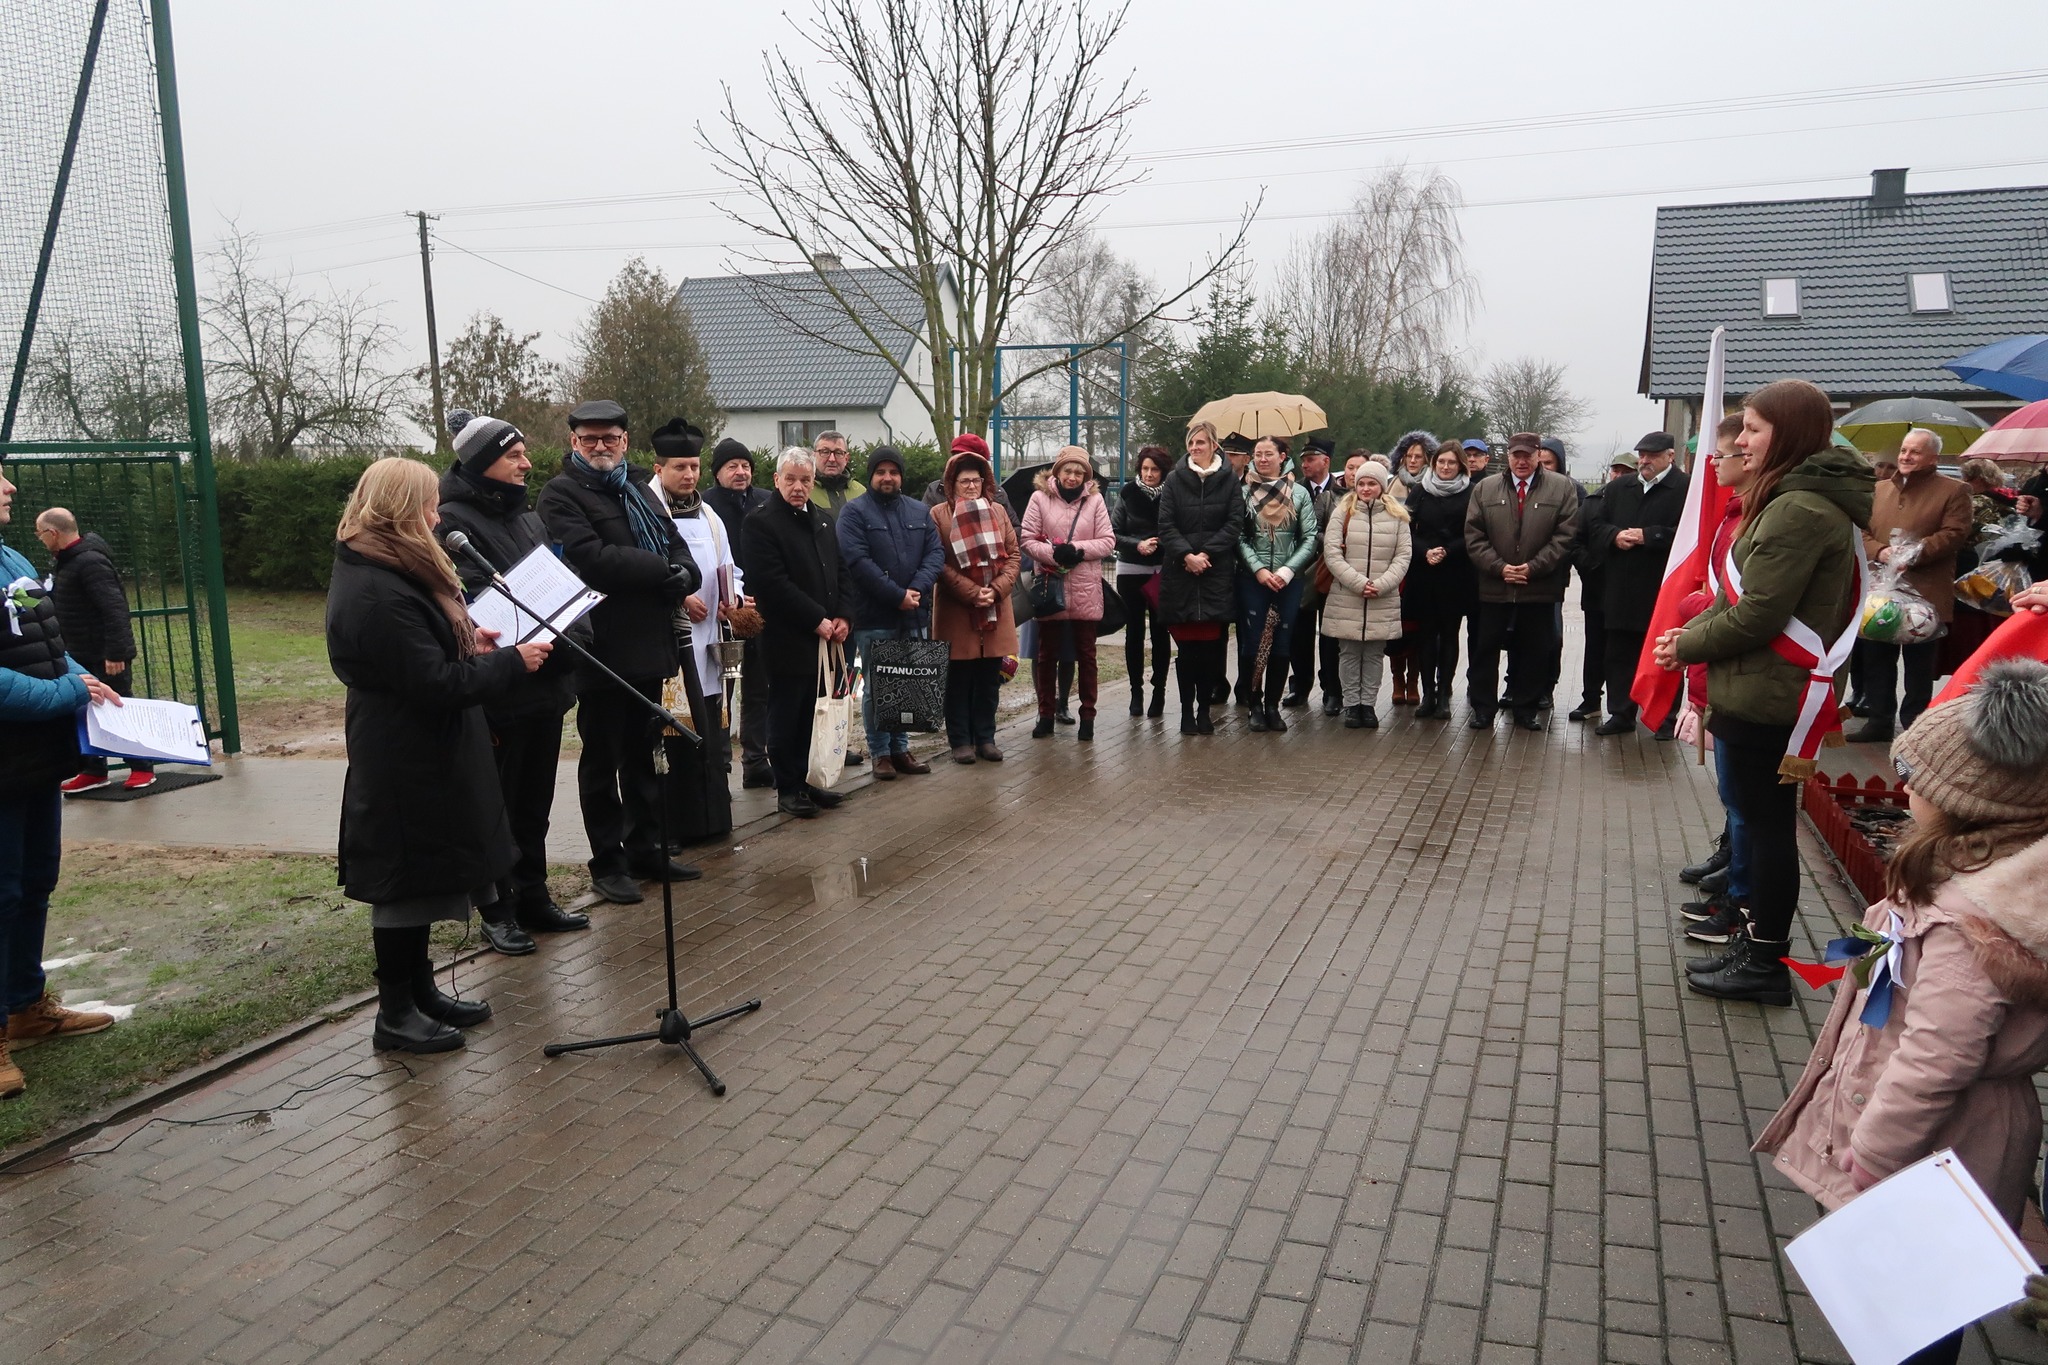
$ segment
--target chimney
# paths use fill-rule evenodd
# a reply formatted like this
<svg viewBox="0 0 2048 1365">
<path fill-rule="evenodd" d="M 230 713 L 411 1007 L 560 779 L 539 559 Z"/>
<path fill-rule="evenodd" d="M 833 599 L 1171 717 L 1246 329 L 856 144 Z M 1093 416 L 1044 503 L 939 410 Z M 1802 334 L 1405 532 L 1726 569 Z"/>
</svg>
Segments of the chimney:
<svg viewBox="0 0 2048 1365">
<path fill-rule="evenodd" d="M 843 269 L 843 262 L 837 254 L 829 253 L 818 253 L 812 257 L 814 268 L 819 272 Z M 1897 173 L 1903 178 L 1903 172 Z"/>
<path fill-rule="evenodd" d="M 1903 208 L 1906 200 L 1906 181 L 1909 168 L 1890 168 L 1873 170 L 1871 199 L 1873 207 L 1882 210 Z"/>
</svg>

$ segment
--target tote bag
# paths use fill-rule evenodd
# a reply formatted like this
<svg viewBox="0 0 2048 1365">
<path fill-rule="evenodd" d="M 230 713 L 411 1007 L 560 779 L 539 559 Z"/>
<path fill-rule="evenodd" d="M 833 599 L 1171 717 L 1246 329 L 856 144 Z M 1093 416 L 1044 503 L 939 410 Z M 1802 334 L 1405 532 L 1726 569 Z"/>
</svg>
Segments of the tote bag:
<svg viewBox="0 0 2048 1365">
<path fill-rule="evenodd" d="M 867 680 L 875 722 L 882 731 L 901 733 L 914 731 L 931 732 L 943 728 L 946 684 L 951 651 L 948 642 L 916 637 L 874 639 L 868 646 Z"/>
<path fill-rule="evenodd" d="M 844 769 L 851 718 L 852 698 L 845 684 L 846 672 L 844 652 L 841 645 L 820 640 L 818 696 L 814 704 L 807 783 L 827 790 L 835 786 Z"/>
</svg>

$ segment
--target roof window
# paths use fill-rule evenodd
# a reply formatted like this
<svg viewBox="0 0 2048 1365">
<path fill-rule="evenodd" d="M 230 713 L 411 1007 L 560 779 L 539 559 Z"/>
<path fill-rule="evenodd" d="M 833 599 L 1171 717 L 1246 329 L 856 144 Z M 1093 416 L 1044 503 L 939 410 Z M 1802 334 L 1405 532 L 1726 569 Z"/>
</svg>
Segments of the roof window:
<svg viewBox="0 0 2048 1365">
<path fill-rule="evenodd" d="M 1915 313 L 1944 313 L 1953 311 L 1949 274 L 1945 271 L 1912 273 L 1908 277 L 1911 310 Z"/>
<path fill-rule="evenodd" d="M 1764 279 L 1764 313 L 1766 317 L 1796 317 L 1800 315 L 1799 287 L 1798 280 L 1792 277 L 1777 277 Z"/>
</svg>

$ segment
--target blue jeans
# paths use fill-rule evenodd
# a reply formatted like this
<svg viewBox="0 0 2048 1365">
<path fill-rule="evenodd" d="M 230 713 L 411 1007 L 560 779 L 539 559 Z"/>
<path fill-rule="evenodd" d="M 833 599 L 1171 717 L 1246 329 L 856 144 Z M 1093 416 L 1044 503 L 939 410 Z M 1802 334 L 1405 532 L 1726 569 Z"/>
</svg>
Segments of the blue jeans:
<svg viewBox="0 0 2048 1365">
<path fill-rule="evenodd" d="M 0 1027 L 8 1014 L 26 1009 L 42 997 L 46 984 L 41 962 L 50 896 L 57 883 L 61 853 L 61 794 L 54 785 L 33 795 L 0 797 Z"/>
<path fill-rule="evenodd" d="M 910 754 L 909 736 L 908 732 L 891 732 L 877 729 L 874 711 L 873 670 L 869 654 L 869 646 L 879 640 L 917 638 L 919 631 L 907 628 L 856 629 L 850 633 L 849 642 L 857 653 L 867 682 L 863 690 L 862 718 L 869 757 L 904 755 Z"/>
<path fill-rule="evenodd" d="M 1277 612 L 1268 660 L 1267 683 L 1283 683 L 1289 664 L 1293 626 L 1305 588 L 1304 579 L 1297 574 L 1277 593 L 1261 585 L 1254 576 L 1240 566 L 1236 582 L 1239 604 L 1239 683 L 1250 689 L 1256 666 L 1258 650 L 1268 611 Z"/>
<path fill-rule="evenodd" d="M 1724 760 L 1717 744 L 1715 766 L 1718 792 L 1726 813 L 1729 853 L 1727 899 L 1738 904 L 1747 904 L 1751 892 L 1748 841 L 1743 818 L 1734 801 L 1728 764 Z"/>
</svg>

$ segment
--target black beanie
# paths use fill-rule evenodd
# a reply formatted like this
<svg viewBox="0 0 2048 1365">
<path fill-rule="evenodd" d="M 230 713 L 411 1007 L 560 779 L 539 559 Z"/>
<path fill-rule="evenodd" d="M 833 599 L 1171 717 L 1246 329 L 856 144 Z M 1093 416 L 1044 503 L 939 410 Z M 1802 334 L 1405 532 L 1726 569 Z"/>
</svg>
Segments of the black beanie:
<svg viewBox="0 0 2048 1365">
<path fill-rule="evenodd" d="M 735 461 L 747 462 L 751 467 L 752 459 L 751 451 L 741 442 L 734 438 L 727 437 L 718 442 L 714 448 L 709 470 L 710 476 L 715 480 L 717 473 L 725 464 Z"/>
<path fill-rule="evenodd" d="M 869 480 L 872 481 L 876 468 L 883 463 L 894 464 L 900 476 L 906 472 L 904 459 L 900 451 L 892 445 L 886 443 L 875 446 L 869 453 L 866 466 Z"/>
</svg>

